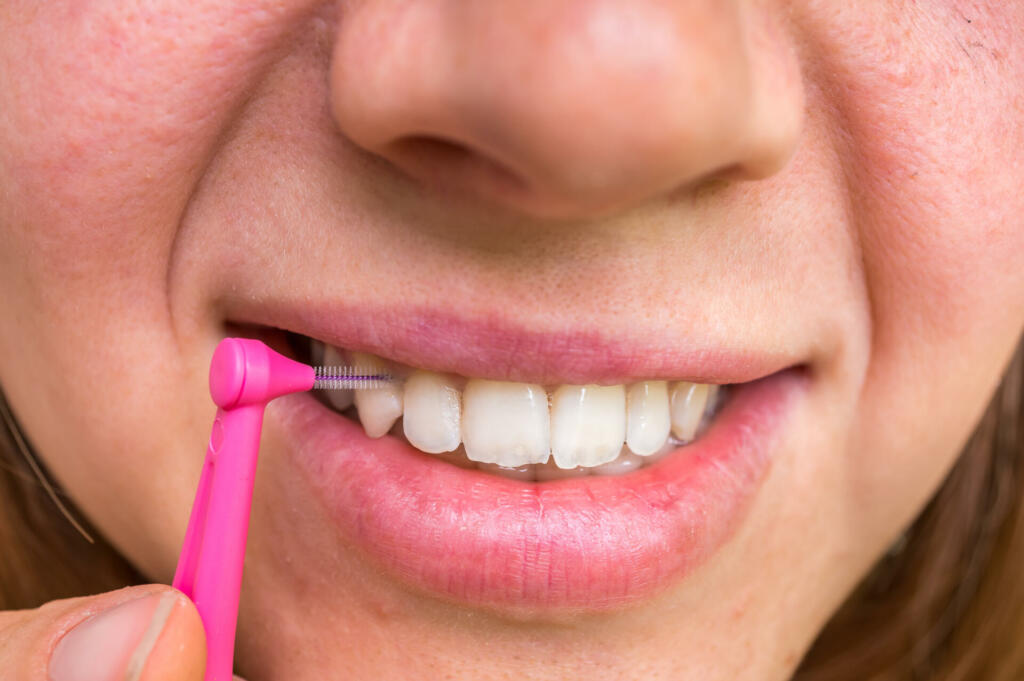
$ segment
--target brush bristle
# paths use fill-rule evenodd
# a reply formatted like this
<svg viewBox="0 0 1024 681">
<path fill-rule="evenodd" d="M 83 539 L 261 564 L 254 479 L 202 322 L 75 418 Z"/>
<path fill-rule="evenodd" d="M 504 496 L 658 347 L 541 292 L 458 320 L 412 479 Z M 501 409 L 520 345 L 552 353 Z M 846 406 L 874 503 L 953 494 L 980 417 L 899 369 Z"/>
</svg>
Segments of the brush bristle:
<svg viewBox="0 0 1024 681">
<path fill-rule="evenodd" d="M 360 389 L 372 389 L 385 387 L 393 381 L 393 377 L 388 374 L 365 367 L 355 366 L 314 366 L 315 376 L 314 389 L 337 390 Z"/>
</svg>

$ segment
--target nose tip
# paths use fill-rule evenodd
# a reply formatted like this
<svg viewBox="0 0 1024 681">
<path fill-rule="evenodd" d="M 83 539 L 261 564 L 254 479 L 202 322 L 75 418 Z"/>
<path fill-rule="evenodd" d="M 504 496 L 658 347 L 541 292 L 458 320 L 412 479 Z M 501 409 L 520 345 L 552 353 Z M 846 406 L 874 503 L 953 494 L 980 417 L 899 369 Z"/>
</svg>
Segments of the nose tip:
<svg viewBox="0 0 1024 681">
<path fill-rule="evenodd" d="M 795 146 L 801 125 L 803 97 L 793 49 L 773 18 L 755 3 L 708 0 L 684 3 L 662 0 L 521 3 L 510 0 L 469 3 L 445 0 L 421 0 L 415 3 L 359 2 L 340 23 L 331 70 L 331 108 L 340 130 L 355 143 L 387 160 L 418 181 L 475 194 L 541 216 L 581 217 L 615 211 L 721 174 L 750 178 L 765 177 L 782 167 Z"/>
</svg>

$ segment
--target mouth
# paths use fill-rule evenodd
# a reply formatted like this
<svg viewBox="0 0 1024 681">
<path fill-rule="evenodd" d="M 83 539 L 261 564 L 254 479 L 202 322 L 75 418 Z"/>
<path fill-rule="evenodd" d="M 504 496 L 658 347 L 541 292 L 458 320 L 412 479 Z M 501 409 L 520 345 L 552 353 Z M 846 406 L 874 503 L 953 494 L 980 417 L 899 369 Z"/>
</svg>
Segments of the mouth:
<svg viewBox="0 0 1024 681">
<path fill-rule="evenodd" d="M 361 426 L 367 438 L 391 437 L 461 468 L 474 469 L 518 480 L 540 482 L 593 475 L 620 475 L 650 465 L 676 449 L 691 444 L 702 435 L 727 398 L 729 386 L 681 381 L 652 380 L 612 385 L 545 385 L 467 377 L 414 368 L 367 353 L 354 352 L 292 334 L 288 340 L 299 360 L 309 364 L 359 366 L 371 373 L 394 377 L 386 386 L 367 390 L 329 390 L 316 393 L 322 404 Z"/>
<path fill-rule="evenodd" d="M 770 467 L 787 416 L 807 385 L 805 366 L 793 362 L 758 376 L 747 356 L 732 373 L 753 378 L 734 382 L 686 380 L 702 373 L 693 368 L 615 382 L 621 371 L 592 372 L 588 382 L 570 383 L 551 381 L 528 369 L 518 369 L 533 382 L 509 380 L 508 366 L 487 375 L 461 375 L 428 360 L 418 365 L 408 361 L 399 330 L 389 339 L 377 333 L 373 355 L 365 343 L 347 348 L 337 341 L 346 334 L 305 335 L 291 330 L 264 340 L 310 364 L 350 364 L 379 369 L 398 379 L 382 388 L 294 395 L 272 402 L 267 415 L 283 428 L 291 458 L 332 518 L 341 543 L 361 550 L 366 558 L 405 585 L 432 597 L 524 617 L 556 612 L 599 612 L 639 603 L 676 583 L 708 560 L 739 529 Z M 729 375 L 721 361 L 702 375 Z M 279 317 L 277 328 L 298 328 Z"/>
</svg>

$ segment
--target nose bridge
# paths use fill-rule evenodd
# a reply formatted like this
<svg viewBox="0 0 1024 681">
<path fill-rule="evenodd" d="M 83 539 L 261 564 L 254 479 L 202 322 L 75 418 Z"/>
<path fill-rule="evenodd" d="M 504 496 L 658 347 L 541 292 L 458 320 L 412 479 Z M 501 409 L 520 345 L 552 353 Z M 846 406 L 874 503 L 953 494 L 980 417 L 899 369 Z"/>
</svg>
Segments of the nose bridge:
<svg viewBox="0 0 1024 681">
<path fill-rule="evenodd" d="M 764 174 L 788 156 L 792 138 L 778 133 L 794 126 L 783 119 L 794 114 L 778 101 L 766 108 L 762 84 L 765 62 L 786 68 L 777 56 L 754 53 L 777 47 L 777 42 L 750 39 L 747 3 L 719 0 L 550 1 L 546 2 L 418 0 L 414 3 L 365 2 L 340 26 L 332 73 L 332 105 L 338 125 L 354 142 L 388 159 L 413 177 L 482 193 L 533 212 L 577 216 L 623 206 L 672 190 L 726 169 L 739 174 Z M 792 92 L 776 92 L 775 97 L 798 99 Z M 764 116 L 780 118 L 777 125 L 765 125 Z"/>
</svg>

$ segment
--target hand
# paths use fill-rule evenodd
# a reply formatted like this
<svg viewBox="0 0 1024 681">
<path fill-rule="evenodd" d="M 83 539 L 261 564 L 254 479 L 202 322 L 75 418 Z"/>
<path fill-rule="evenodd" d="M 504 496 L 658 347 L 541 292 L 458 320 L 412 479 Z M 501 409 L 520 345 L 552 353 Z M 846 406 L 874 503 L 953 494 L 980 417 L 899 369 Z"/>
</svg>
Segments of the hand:
<svg viewBox="0 0 1024 681">
<path fill-rule="evenodd" d="M 203 681 L 206 653 L 205 635 L 200 618 L 191 601 L 179 592 L 166 585 L 143 585 L 94 596 L 53 601 L 33 610 L 0 612 L 0 681 Z"/>
</svg>

